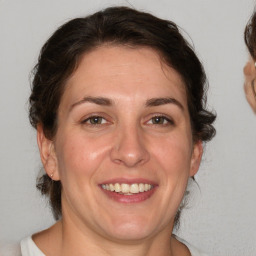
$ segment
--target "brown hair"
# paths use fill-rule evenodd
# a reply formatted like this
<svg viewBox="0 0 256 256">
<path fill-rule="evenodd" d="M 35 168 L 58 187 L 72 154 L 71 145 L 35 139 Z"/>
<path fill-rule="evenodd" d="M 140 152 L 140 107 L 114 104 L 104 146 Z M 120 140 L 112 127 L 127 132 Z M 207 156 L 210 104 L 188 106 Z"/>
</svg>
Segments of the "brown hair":
<svg viewBox="0 0 256 256">
<path fill-rule="evenodd" d="M 65 82 L 75 70 L 82 55 L 94 49 L 98 46 L 105 44 L 137 46 L 147 46 L 157 51 L 162 58 L 164 62 L 173 68 L 180 74 L 184 81 L 186 89 L 188 106 L 190 114 L 191 124 L 194 141 L 209 141 L 215 134 L 215 130 L 212 124 L 217 116 L 206 110 L 206 94 L 207 86 L 205 72 L 199 60 L 189 44 L 183 37 L 175 23 L 167 20 L 160 19 L 150 14 L 125 7 L 112 7 L 83 18 L 77 18 L 70 21 L 59 28 L 49 39 L 42 48 L 37 64 L 34 69 L 34 76 L 31 95 L 29 100 L 30 104 L 30 113 L 29 115 L 32 126 L 36 128 L 38 124 L 42 125 L 45 136 L 49 139 L 53 139 L 57 131 L 58 125 L 58 109 L 65 86 Z M 52 181 L 46 174 L 38 179 L 37 188 L 45 195 L 49 196 L 52 209 L 56 219 L 61 218 L 61 185 L 60 181 Z"/>
<path fill-rule="evenodd" d="M 254 12 L 248 22 L 245 28 L 244 35 L 244 39 L 247 47 L 253 59 L 256 60 L 256 12 Z"/>
</svg>

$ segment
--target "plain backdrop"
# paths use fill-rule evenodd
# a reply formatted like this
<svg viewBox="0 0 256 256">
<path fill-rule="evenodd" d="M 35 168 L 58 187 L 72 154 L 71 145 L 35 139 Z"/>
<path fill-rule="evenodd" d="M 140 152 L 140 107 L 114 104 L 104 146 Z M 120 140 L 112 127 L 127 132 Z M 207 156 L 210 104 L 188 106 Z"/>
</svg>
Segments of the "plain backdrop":
<svg viewBox="0 0 256 256">
<path fill-rule="evenodd" d="M 200 188 L 195 190 L 188 207 L 183 213 L 178 235 L 211 255 L 222 256 L 256 256 L 256 250 L 256 137 L 256 117 L 249 108 L 243 92 L 243 67 L 248 57 L 247 51 L 243 41 L 243 31 L 256 3 L 252 0 L 136 0 L 122 1 L 100 0 L 43 0 L 0 0 L 0 132 L 0 239 L 1 243 L 16 241 L 52 224 L 53 220 L 47 203 L 35 189 L 35 181 L 41 166 L 36 143 L 36 132 L 30 127 L 28 119 L 27 102 L 30 90 L 29 75 L 35 63 L 41 47 L 45 41 L 57 27 L 74 17 L 87 15 L 95 11 L 109 6 L 122 5 L 132 6 L 140 10 L 148 11 L 160 17 L 172 20 L 184 29 L 185 36 L 191 41 L 191 36 L 196 51 L 205 66 L 210 86 L 208 100 L 209 106 L 217 112 L 218 117 L 216 122 L 217 136 L 206 147 L 203 161 L 196 179 Z"/>
</svg>

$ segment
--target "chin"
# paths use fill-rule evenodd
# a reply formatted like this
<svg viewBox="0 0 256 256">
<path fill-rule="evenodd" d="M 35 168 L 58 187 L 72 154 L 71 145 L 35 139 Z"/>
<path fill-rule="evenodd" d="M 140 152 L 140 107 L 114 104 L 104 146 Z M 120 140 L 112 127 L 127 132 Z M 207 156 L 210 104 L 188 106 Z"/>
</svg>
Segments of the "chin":
<svg viewBox="0 0 256 256">
<path fill-rule="evenodd" d="M 115 220 L 113 224 L 111 229 L 108 229 L 108 236 L 110 236 L 116 239 L 117 240 L 122 240 L 131 241 L 136 240 L 136 241 L 140 240 L 145 239 L 150 236 L 154 233 L 154 228 L 146 221 L 141 218 L 131 219 L 133 218 L 127 218 L 126 220 L 122 219 L 123 220 Z"/>
</svg>

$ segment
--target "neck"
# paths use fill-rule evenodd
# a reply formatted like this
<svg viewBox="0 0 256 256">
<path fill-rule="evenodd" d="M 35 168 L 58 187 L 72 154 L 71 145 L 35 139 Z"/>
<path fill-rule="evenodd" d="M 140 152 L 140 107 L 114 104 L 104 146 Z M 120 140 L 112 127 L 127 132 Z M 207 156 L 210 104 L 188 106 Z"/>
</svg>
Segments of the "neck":
<svg viewBox="0 0 256 256">
<path fill-rule="evenodd" d="M 57 255 L 65 256 L 70 255 L 75 251 L 78 255 L 95 256 L 93 255 L 101 256 L 105 256 L 109 255 L 114 256 L 156 256 L 154 255 L 163 256 L 175 256 L 173 251 L 173 247 L 175 247 L 174 238 L 171 238 L 170 228 L 159 233 L 153 237 L 142 239 L 134 241 L 125 241 L 114 239 L 109 238 L 93 232 L 89 229 L 83 227 L 77 223 L 69 223 L 68 221 L 62 220 L 59 224 L 59 231 L 58 231 L 60 235 L 55 237 L 61 237 L 61 241 L 59 243 L 59 252 Z"/>
<path fill-rule="evenodd" d="M 85 230 L 80 228 L 82 226 L 77 226 L 71 223 L 61 220 L 50 228 L 37 234 L 33 235 L 33 239 L 39 248 L 48 256 L 64 256 L 73 255 L 74 251 L 78 255 L 95 256 L 93 255 L 101 256 L 105 256 L 109 255 L 114 256 L 151 256 L 155 255 L 162 256 L 189 256 L 190 253 L 187 247 L 171 236 L 170 229 L 164 232 L 161 232 L 154 237 L 140 240 L 126 242 L 122 241 L 112 240 Z"/>
</svg>

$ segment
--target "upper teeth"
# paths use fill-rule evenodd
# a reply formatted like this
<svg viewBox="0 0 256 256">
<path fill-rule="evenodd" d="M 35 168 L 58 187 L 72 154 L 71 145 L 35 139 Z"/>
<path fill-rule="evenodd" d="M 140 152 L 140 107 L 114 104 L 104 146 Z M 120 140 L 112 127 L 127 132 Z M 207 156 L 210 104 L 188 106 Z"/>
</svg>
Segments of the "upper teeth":
<svg viewBox="0 0 256 256">
<path fill-rule="evenodd" d="M 141 183 L 128 184 L 124 183 L 117 183 L 113 184 L 105 184 L 101 185 L 103 189 L 122 193 L 125 194 L 131 194 L 148 191 L 149 190 L 153 188 L 153 185 Z"/>
</svg>

